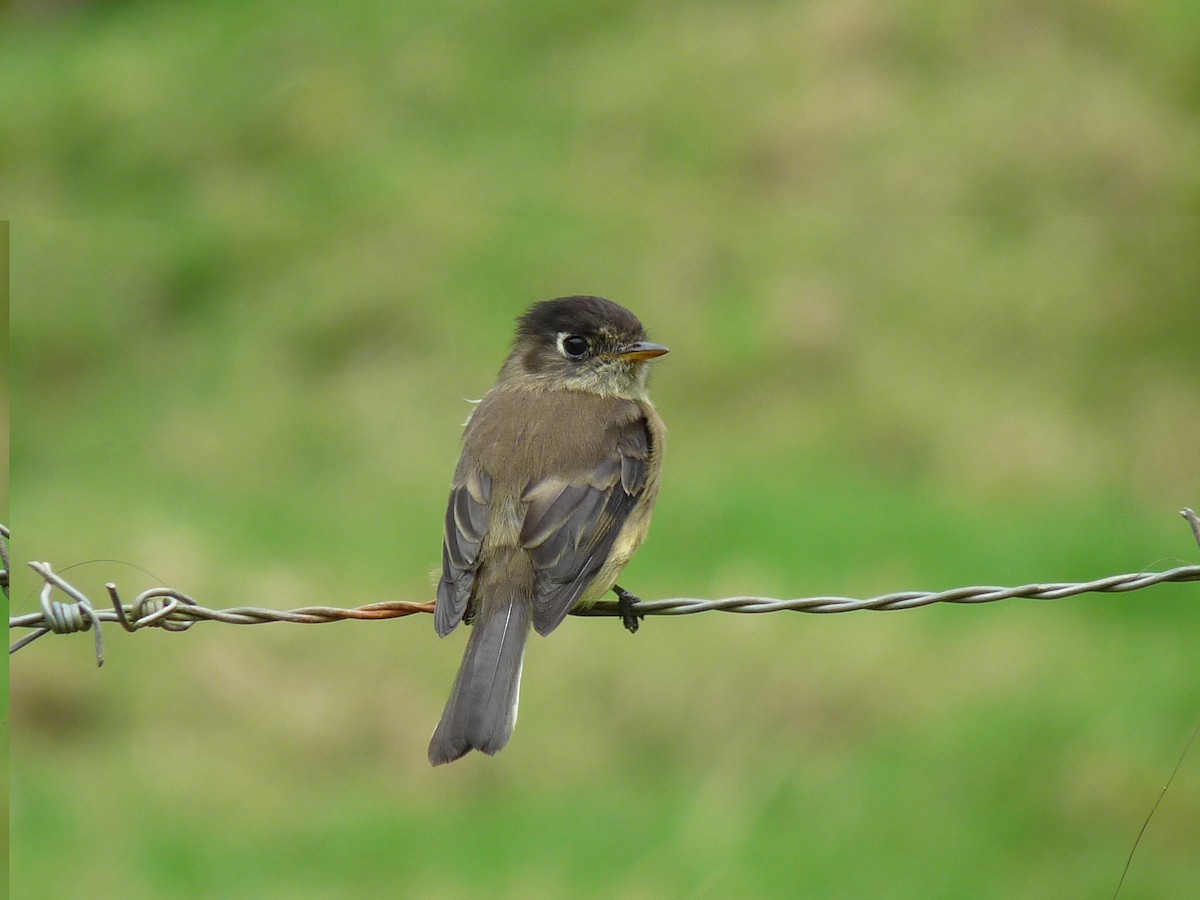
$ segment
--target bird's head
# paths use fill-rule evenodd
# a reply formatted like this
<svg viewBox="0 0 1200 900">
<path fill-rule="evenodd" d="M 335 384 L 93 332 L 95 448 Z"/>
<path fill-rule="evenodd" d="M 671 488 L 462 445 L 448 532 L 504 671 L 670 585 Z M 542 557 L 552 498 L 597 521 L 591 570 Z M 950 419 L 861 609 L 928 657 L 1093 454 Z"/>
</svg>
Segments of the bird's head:
<svg viewBox="0 0 1200 900">
<path fill-rule="evenodd" d="M 632 312 L 607 299 L 591 296 L 571 296 L 538 303 L 519 319 L 512 349 L 501 372 L 501 381 L 527 381 L 539 387 L 575 390 L 630 399 L 644 398 L 646 394 L 647 361 L 666 354 L 669 348 L 649 341 L 641 322 Z"/>
</svg>

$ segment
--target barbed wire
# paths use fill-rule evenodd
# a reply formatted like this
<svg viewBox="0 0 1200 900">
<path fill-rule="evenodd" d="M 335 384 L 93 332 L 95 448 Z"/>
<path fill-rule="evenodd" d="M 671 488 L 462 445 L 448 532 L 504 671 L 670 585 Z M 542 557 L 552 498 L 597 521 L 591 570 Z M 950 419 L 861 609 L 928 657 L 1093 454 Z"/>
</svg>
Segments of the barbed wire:
<svg viewBox="0 0 1200 900">
<path fill-rule="evenodd" d="M 200 620 L 249 625 L 283 622 L 313 624 L 350 620 L 380 620 L 434 612 L 434 602 L 385 601 L 352 608 L 315 606 L 285 611 L 251 607 L 207 609 L 186 594 L 163 586 L 142 591 L 128 605 L 121 600 L 116 584 L 106 583 L 110 609 L 98 609 L 87 596 L 60 576 L 45 562 L 29 562 L 29 566 L 44 580 L 40 593 L 40 611 L 10 617 L 9 629 L 28 628 L 32 632 L 10 645 L 10 655 L 48 633 L 63 634 L 94 630 L 98 666 L 104 664 L 101 623 L 117 622 L 129 633 L 153 626 L 168 631 L 185 631 Z M 910 591 L 891 593 L 866 599 L 832 596 L 786 599 L 743 596 L 712 600 L 681 598 L 635 602 L 632 614 L 674 616 L 713 611 L 754 614 L 788 611 L 825 614 L 866 610 L 901 610 L 941 603 L 974 604 L 1010 599 L 1056 600 L 1087 593 L 1124 593 L 1166 583 L 1200 582 L 1200 565 L 1185 565 L 1161 572 L 1145 572 L 1116 575 L 1085 582 L 1031 583 L 1015 587 L 985 586 L 962 587 L 938 592 Z M 572 614 L 588 617 L 624 615 L 617 601 L 603 601 Z M 3 551 L 3 583 L 7 597 L 9 529 L 0 524 L 0 547 Z M 1191 508 L 1181 511 L 1200 546 L 1200 518 Z M 54 599 L 56 590 L 70 599 Z"/>
<path fill-rule="evenodd" d="M 9 597 L 9 571 L 10 565 L 8 549 L 8 542 L 11 536 L 10 530 L 6 525 L 0 524 L 0 567 L 0 586 L 7 601 Z"/>
</svg>

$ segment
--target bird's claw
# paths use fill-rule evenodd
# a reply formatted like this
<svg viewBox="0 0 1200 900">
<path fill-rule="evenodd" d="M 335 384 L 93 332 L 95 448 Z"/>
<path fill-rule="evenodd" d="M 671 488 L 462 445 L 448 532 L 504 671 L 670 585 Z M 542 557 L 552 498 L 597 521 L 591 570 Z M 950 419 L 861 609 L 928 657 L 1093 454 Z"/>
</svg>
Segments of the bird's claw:
<svg viewBox="0 0 1200 900">
<path fill-rule="evenodd" d="M 624 627 L 632 634 L 638 631 L 640 620 L 644 619 L 644 614 L 635 612 L 634 605 L 640 602 L 640 597 L 618 586 L 614 585 L 613 590 L 618 598 L 618 606 Z"/>
</svg>

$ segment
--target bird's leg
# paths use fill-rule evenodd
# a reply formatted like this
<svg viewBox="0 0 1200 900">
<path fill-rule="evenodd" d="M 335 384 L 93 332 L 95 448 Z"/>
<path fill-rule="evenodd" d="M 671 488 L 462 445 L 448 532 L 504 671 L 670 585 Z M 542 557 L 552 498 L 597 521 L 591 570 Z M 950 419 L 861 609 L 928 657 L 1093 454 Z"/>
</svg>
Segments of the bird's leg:
<svg viewBox="0 0 1200 900">
<path fill-rule="evenodd" d="M 614 585 L 612 589 L 618 598 L 618 606 L 624 626 L 631 634 L 636 633 L 639 627 L 639 621 L 644 618 L 644 614 L 635 613 L 633 606 L 641 600 L 638 596 L 624 589 L 618 585 Z"/>
</svg>

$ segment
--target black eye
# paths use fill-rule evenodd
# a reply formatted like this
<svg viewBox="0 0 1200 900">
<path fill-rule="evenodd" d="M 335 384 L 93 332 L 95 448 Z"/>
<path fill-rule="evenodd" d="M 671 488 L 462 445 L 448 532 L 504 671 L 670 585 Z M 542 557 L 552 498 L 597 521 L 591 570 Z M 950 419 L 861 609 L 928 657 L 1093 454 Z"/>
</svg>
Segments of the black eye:
<svg viewBox="0 0 1200 900">
<path fill-rule="evenodd" d="M 579 359 L 586 355 L 590 347 L 588 340 L 580 335 L 567 335 L 562 339 L 561 344 L 563 353 L 568 357 L 574 359 Z"/>
</svg>

